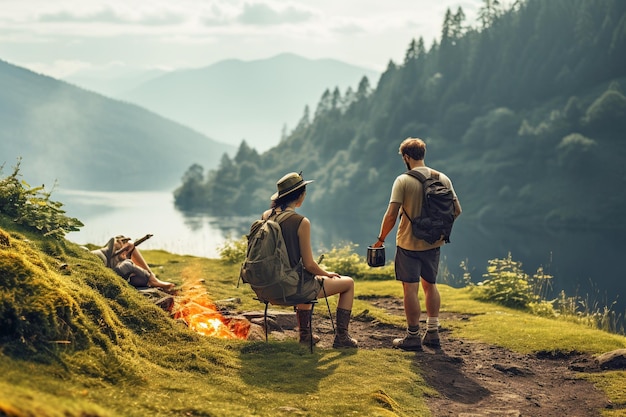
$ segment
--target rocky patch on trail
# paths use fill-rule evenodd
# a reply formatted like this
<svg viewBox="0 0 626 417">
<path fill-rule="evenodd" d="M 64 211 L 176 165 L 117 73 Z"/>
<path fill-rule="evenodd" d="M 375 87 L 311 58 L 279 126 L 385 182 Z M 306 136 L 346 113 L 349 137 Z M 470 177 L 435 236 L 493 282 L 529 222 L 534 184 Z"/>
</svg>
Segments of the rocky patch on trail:
<svg viewBox="0 0 626 417">
<path fill-rule="evenodd" d="M 500 347 L 450 337 L 445 327 L 446 320 L 471 320 L 471 315 L 453 314 L 441 314 L 441 320 L 443 324 L 440 334 L 443 349 L 437 351 L 427 348 L 421 352 L 409 353 L 426 382 L 437 391 L 438 395 L 427 400 L 433 416 L 488 417 L 509 417 L 600 416 L 601 409 L 610 409 L 614 407 L 602 392 L 580 376 L 580 372 L 601 372 L 607 369 L 624 369 L 626 365 L 626 349 L 610 352 L 597 358 L 587 354 L 576 353 L 542 352 L 527 355 L 516 353 Z M 402 336 L 406 329 L 377 323 L 366 313 L 353 317 L 350 327 L 351 336 L 358 340 L 360 349 L 391 348 L 393 338 Z M 270 311 L 270 328 L 273 338 L 284 339 L 297 337 L 295 314 L 287 310 L 275 315 Z M 319 314 L 313 317 L 314 331 L 322 337 L 317 348 L 331 348 L 333 337 L 332 322 L 327 318 Z M 402 299 L 381 298 L 369 301 L 375 306 L 386 309 L 392 314 L 403 315 Z M 251 321 L 258 324 L 261 331 L 256 333 L 256 338 L 265 337 L 262 330 L 263 312 L 249 315 Z M 321 304 L 316 308 L 327 308 Z"/>
</svg>

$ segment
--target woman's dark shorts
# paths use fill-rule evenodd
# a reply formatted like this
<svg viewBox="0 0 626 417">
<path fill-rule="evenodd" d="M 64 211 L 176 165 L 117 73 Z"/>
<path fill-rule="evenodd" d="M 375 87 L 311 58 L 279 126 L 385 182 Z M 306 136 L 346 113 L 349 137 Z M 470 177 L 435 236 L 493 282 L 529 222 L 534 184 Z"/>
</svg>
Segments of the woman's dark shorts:
<svg viewBox="0 0 626 417">
<path fill-rule="evenodd" d="M 395 265 L 395 270 L 396 280 L 410 283 L 419 282 L 421 277 L 426 281 L 432 284 L 436 284 L 440 254 L 440 248 L 436 248 L 424 251 L 415 251 L 407 250 L 396 246 Z"/>
<path fill-rule="evenodd" d="M 271 303 L 277 305 L 285 305 L 304 304 L 316 299 L 323 286 L 323 278 L 319 276 L 316 276 L 305 270 L 304 269 L 303 278 L 297 292 L 291 296 L 286 297 L 286 299 L 272 300 Z"/>
</svg>

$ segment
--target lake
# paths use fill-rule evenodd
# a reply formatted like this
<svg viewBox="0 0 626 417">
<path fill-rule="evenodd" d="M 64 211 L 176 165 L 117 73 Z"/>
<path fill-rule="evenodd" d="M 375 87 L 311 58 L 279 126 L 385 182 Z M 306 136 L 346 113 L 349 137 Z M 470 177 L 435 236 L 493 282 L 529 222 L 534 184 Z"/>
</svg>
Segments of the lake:
<svg viewBox="0 0 626 417">
<path fill-rule="evenodd" d="M 218 247 L 225 242 L 229 233 L 229 227 L 216 218 L 200 214 L 184 215 L 174 207 L 173 195 L 169 192 L 99 192 L 69 190 L 57 190 L 53 196 L 53 200 L 62 202 L 67 216 L 78 218 L 84 225 L 79 232 L 71 232 L 66 236 L 68 240 L 80 244 L 92 243 L 97 245 L 104 244 L 113 236 L 123 234 L 136 240 L 147 234 L 154 234 L 152 238 L 141 244 L 140 248 L 151 249 L 162 249 L 175 254 L 190 255 L 212 258 L 218 258 Z"/>
<path fill-rule="evenodd" d="M 564 289 L 568 295 L 589 296 L 589 303 L 603 306 L 616 302 L 614 310 L 621 315 L 626 311 L 626 302 L 621 297 L 626 291 L 626 273 L 620 259 L 626 251 L 626 244 L 619 233 L 584 231 L 560 231 L 499 226 L 487 226 L 476 224 L 461 216 L 454 229 L 451 243 L 442 248 L 442 258 L 451 274 L 459 281 L 463 271 L 459 266 L 462 261 L 467 261 L 474 282 L 481 281 L 490 259 L 505 258 L 510 251 L 514 260 L 521 262 L 523 271 L 532 276 L 541 265 L 547 274 L 554 275 L 552 296 Z M 80 244 L 92 243 L 104 245 L 110 237 L 121 233 L 136 240 L 148 233 L 155 235 L 142 244 L 140 248 L 161 249 L 177 254 L 219 258 L 218 248 L 232 236 L 238 238 L 244 235 L 256 216 L 223 218 L 209 216 L 201 213 L 184 214 L 174 208 L 172 192 L 100 192 L 65 190 L 56 190 L 52 199 L 62 202 L 67 215 L 81 220 L 85 225 L 79 232 L 72 232 L 67 235 L 68 240 Z M 364 256 L 368 244 L 374 243 L 380 226 L 380 218 L 360 219 L 335 225 L 322 225 L 313 212 L 308 214 L 303 206 L 301 213 L 311 218 L 313 247 L 316 253 L 349 242 L 358 244 L 358 251 Z M 387 239 L 387 260 L 393 259 L 395 230 Z"/>
</svg>

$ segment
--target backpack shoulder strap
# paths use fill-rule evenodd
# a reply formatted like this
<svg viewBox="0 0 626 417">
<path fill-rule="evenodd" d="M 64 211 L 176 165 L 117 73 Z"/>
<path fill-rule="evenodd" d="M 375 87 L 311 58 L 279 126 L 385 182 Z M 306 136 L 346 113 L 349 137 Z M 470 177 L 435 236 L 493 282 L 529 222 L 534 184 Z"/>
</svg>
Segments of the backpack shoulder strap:
<svg viewBox="0 0 626 417">
<path fill-rule="evenodd" d="M 426 180 L 427 178 L 420 172 L 413 170 L 409 170 L 404 173 L 418 180 L 423 184 Z"/>
<path fill-rule="evenodd" d="M 419 180 L 423 187 L 424 182 L 428 179 L 420 172 L 412 169 L 407 171 L 406 170 L 405 174 L 410 176 L 418 180 Z M 439 172 L 435 171 L 436 170 L 431 169 L 431 177 L 429 178 L 434 178 L 438 179 L 439 177 Z M 405 216 L 413 223 L 414 221 L 408 214 L 404 208 L 403 206 L 402 209 Z"/>
<path fill-rule="evenodd" d="M 417 179 L 422 183 L 424 183 L 427 179 L 421 172 L 413 170 L 409 170 L 404 173 Z M 431 172 L 430 178 L 433 178 L 438 180 L 440 177 L 440 173 L 437 171 L 431 168 L 429 168 Z"/>
<path fill-rule="evenodd" d="M 297 213 L 295 213 L 295 211 L 288 210 L 290 211 L 285 211 L 274 215 L 274 221 L 280 225 L 283 222 L 288 218 Z M 271 214 L 268 218 L 268 221 L 272 216 Z"/>
</svg>

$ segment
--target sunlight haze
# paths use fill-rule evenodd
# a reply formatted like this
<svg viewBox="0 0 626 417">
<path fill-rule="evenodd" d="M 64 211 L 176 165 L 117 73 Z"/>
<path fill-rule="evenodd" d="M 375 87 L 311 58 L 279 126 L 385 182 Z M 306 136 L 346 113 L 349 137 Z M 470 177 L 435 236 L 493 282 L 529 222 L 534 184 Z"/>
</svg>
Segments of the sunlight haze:
<svg viewBox="0 0 626 417">
<path fill-rule="evenodd" d="M 80 73 L 97 73 L 110 76 L 152 69 L 167 70 L 204 67 L 225 59 L 256 60 L 287 52 L 294 53 L 311 59 L 331 58 L 383 72 L 390 59 L 401 63 L 411 39 L 423 37 L 428 48 L 439 37 L 446 9 L 464 8 L 468 25 L 477 25 L 476 15 L 482 0 L 453 0 L 337 1 L 212 1 L 184 0 L 176 2 L 158 0 L 110 1 L 88 1 L 70 0 L 50 2 L 46 0 L 6 0 L 1 2 L 3 11 L 0 17 L 0 59 L 59 79 Z"/>
</svg>

